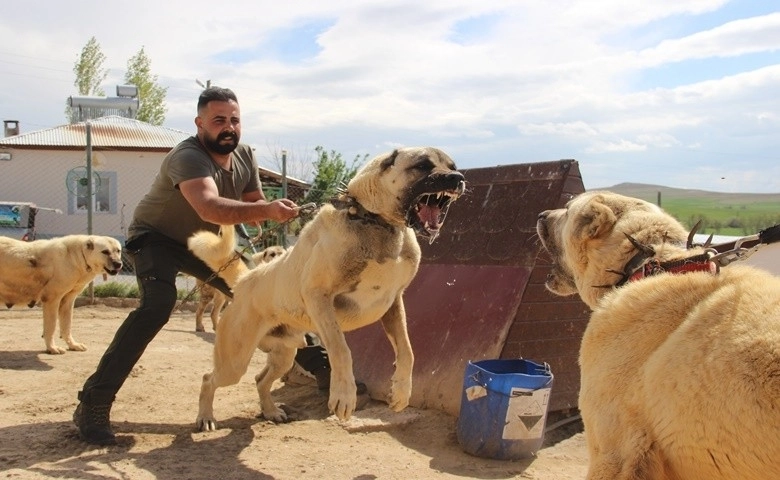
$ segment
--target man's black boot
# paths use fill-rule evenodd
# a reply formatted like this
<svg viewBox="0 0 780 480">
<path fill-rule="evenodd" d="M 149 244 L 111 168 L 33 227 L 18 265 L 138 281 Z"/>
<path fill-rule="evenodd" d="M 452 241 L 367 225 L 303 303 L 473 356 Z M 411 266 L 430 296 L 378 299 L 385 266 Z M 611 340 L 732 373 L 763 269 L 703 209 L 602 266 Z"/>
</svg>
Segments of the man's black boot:
<svg viewBox="0 0 780 480">
<path fill-rule="evenodd" d="M 115 435 L 111 428 L 110 421 L 110 415 L 111 403 L 103 404 L 91 404 L 80 402 L 73 414 L 73 420 L 79 431 L 80 437 L 89 444 L 102 445 L 116 445 L 116 440 Z"/>
</svg>

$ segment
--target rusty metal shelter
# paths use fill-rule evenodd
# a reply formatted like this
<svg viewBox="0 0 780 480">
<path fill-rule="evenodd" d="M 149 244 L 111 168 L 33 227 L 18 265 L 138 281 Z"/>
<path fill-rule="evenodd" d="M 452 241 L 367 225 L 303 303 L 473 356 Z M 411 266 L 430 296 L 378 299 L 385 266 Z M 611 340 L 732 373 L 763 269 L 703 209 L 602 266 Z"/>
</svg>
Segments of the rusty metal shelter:
<svg viewBox="0 0 780 480">
<path fill-rule="evenodd" d="M 579 384 L 578 350 L 590 311 L 577 297 L 558 297 L 545 290 L 544 283 L 551 264 L 536 235 L 535 226 L 539 211 L 562 207 L 573 196 L 585 190 L 576 160 L 556 161 L 462 170 L 467 180 L 467 193 L 451 207 L 441 236 L 432 244 L 421 243 L 423 258 L 418 273 L 404 295 L 409 333 L 415 357 L 411 406 L 438 409 L 458 416 L 466 362 L 488 359 L 524 358 L 549 364 L 554 375 L 549 412 L 576 409 Z M 394 356 L 392 348 L 380 324 L 376 323 L 346 334 L 353 356 L 355 377 L 366 383 L 373 398 L 383 398 L 389 392 Z"/>
</svg>

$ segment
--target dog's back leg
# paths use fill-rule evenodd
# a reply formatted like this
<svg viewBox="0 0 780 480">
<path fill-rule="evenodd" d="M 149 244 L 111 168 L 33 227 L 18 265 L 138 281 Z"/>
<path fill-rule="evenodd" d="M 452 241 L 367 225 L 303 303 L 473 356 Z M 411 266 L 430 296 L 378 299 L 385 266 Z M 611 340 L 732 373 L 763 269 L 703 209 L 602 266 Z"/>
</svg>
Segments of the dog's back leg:
<svg viewBox="0 0 780 480">
<path fill-rule="evenodd" d="M 66 350 L 56 345 L 54 339 L 57 322 L 59 307 L 59 302 L 61 299 L 53 301 L 49 299 L 42 300 L 43 324 L 43 337 L 45 342 L 46 352 L 52 354 L 63 354 Z"/>
<path fill-rule="evenodd" d="M 277 406 L 274 402 L 270 392 L 274 381 L 280 378 L 292 368 L 297 349 L 280 341 L 269 350 L 266 350 L 267 354 L 266 367 L 255 378 L 256 385 L 260 401 L 262 418 L 278 423 L 285 422 L 288 420 L 286 412 Z"/>
<path fill-rule="evenodd" d="M 227 300 L 225 295 L 219 291 L 215 290 L 214 294 L 212 310 L 210 316 L 212 323 L 214 332 L 216 332 L 218 322 L 220 317 L 221 311 Z"/>
<path fill-rule="evenodd" d="M 208 305 L 209 301 L 202 298 L 199 299 L 197 308 L 195 313 L 196 321 L 196 332 L 205 332 L 205 328 L 203 324 L 203 315 Z"/>
<path fill-rule="evenodd" d="M 200 431 L 209 431 L 216 430 L 216 421 L 213 414 L 213 405 L 214 395 L 217 388 L 237 383 L 246 371 L 252 356 L 256 349 L 260 339 L 268 330 L 264 322 L 258 320 L 250 305 L 243 309 L 244 303 L 234 301 L 228 305 L 218 325 L 218 329 L 215 339 L 213 358 L 213 371 L 204 375 L 199 398 L 199 412 L 196 421 L 196 428 Z"/>
<path fill-rule="evenodd" d="M 65 341 L 70 351 L 86 351 L 86 346 L 83 344 L 76 341 L 72 335 L 72 322 L 74 302 L 80 291 L 78 288 L 65 294 L 65 296 L 60 300 L 59 305 L 58 313 L 60 333 L 61 338 Z"/>
<path fill-rule="evenodd" d="M 196 332 L 205 332 L 205 328 L 203 324 L 203 315 L 208 305 L 212 302 L 213 296 L 211 292 L 212 287 L 206 284 L 202 281 L 198 279 L 196 282 L 196 290 L 200 292 L 198 303 L 195 314 L 196 326 Z"/>
</svg>

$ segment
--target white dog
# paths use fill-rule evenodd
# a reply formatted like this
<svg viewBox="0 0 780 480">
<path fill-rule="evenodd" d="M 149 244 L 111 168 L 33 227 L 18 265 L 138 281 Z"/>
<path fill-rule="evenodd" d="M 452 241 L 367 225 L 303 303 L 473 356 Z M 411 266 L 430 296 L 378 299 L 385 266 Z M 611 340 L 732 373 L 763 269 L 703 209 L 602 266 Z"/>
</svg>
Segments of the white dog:
<svg viewBox="0 0 780 480">
<path fill-rule="evenodd" d="M 71 333 L 72 316 L 75 299 L 89 282 L 98 275 L 105 274 L 116 275 L 122 267 L 121 244 L 113 237 L 90 235 L 71 235 L 61 237 L 25 242 L 0 236 L 0 301 L 10 308 L 16 304 L 32 306 L 41 301 L 43 312 L 43 336 L 47 353 L 60 355 L 66 351 L 55 344 L 54 333 L 59 318 L 60 335 L 67 344 L 69 350 L 82 351 L 87 350 L 84 345 L 75 341 Z"/>
<path fill-rule="evenodd" d="M 730 265 L 719 270 L 709 251 L 687 246 L 687 231 L 672 217 L 648 202 L 607 192 L 587 192 L 571 200 L 565 208 L 540 213 L 537 225 L 538 234 L 555 263 L 547 282 L 548 289 L 559 295 L 577 294 L 594 310 L 582 339 L 580 354 L 581 386 L 579 401 L 590 457 L 588 480 L 780 480 L 780 278 L 746 265 Z"/>
<path fill-rule="evenodd" d="M 356 406 L 356 391 L 351 355 L 343 333 L 380 320 L 397 355 L 389 402 L 391 409 L 400 410 L 407 406 L 411 392 L 413 356 L 406 328 L 403 293 L 417 272 L 421 254 L 415 231 L 432 239 L 438 234 L 450 202 L 464 192 L 465 183 L 450 157 L 440 150 L 427 147 L 401 149 L 374 158 L 357 173 L 340 199 L 322 207 L 317 214 L 303 229 L 294 247 L 279 259 L 242 273 L 240 260 L 223 269 L 232 254 L 230 227 L 224 228 L 222 240 L 212 234 L 212 242 L 190 242 L 190 249 L 231 284 L 230 277 L 236 278 L 233 301 L 225 310 L 217 330 L 214 353 L 214 370 L 203 377 L 197 426 L 201 431 L 217 428 L 213 413 L 214 392 L 217 388 L 239 382 L 257 346 L 268 352 L 267 367 L 255 377 L 263 416 L 274 421 L 287 421 L 286 413 L 274 404 L 270 391 L 272 384 L 292 367 L 297 347 L 305 346 L 303 332 L 315 332 L 327 350 L 332 369 L 328 408 L 341 419 L 349 419 Z"/>
<path fill-rule="evenodd" d="M 210 317 L 214 331 L 216 331 L 222 309 L 227 302 L 227 298 L 223 293 L 200 280 L 196 280 L 196 289 L 200 295 L 195 314 L 196 320 L 196 332 L 204 332 L 203 316 L 210 303 L 212 306 Z M 252 262 L 256 265 L 263 263 L 269 262 L 277 258 L 287 250 L 283 246 L 270 246 L 256 253 L 251 256 Z"/>
</svg>

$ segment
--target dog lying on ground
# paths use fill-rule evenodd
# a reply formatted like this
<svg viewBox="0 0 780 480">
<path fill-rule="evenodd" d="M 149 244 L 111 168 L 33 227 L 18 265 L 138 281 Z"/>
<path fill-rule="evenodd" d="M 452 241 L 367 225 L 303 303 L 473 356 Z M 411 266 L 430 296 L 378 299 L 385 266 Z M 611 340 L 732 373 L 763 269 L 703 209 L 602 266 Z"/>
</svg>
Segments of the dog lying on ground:
<svg viewBox="0 0 780 480">
<path fill-rule="evenodd" d="M 197 332 L 204 332 L 203 316 L 209 305 L 212 305 L 210 316 L 214 331 L 216 331 L 217 326 L 222 309 L 227 301 L 227 297 L 218 290 L 205 283 L 200 280 L 196 280 L 196 289 L 199 293 L 198 305 L 195 314 Z M 281 246 L 270 246 L 252 255 L 251 260 L 256 265 L 274 260 L 277 257 L 285 252 L 285 248 Z"/>
<path fill-rule="evenodd" d="M 67 351 L 55 345 L 54 334 L 58 318 L 61 338 L 66 342 L 69 350 L 85 352 L 86 346 L 75 341 L 71 332 L 72 316 L 75 299 L 89 282 L 99 275 L 104 274 L 116 275 L 122 269 L 121 244 L 113 237 L 90 235 L 71 235 L 27 242 L 0 236 L 0 302 L 10 308 L 17 304 L 32 307 L 40 301 L 43 312 L 43 335 L 46 351 L 51 354 L 61 354 Z"/>
<path fill-rule="evenodd" d="M 588 480 L 651 479 L 677 480 L 716 479 L 762 480 L 780 478 L 780 311 L 780 278 L 746 265 L 730 265 L 719 270 L 705 249 L 688 245 L 687 232 L 675 219 L 648 202 L 602 191 L 585 193 L 571 200 L 565 208 L 540 213 L 536 232 L 555 263 L 546 284 L 549 290 L 560 295 L 578 294 L 593 310 L 580 349 L 581 385 L 579 401 L 590 458 Z"/>
<path fill-rule="evenodd" d="M 396 412 L 406 407 L 411 393 L 413 354 L 408 336 L 402 294 L 417 272 L 421 254 L 415 232 L 433 241 L 439 232 L 450 203 L 464 193 L 465 181 L 452 160 L 439 149 L 426 147 L 398 149 L 370 160 L 347 185 L 346 191 L 330 204 L 322 206 L 315 217 L 303 228 L 294 247 L 279 259 L 245 272 L 239 262 L 221 273 L 229 285 L 231 274 L 236 278 L 233 301 L 225 310 L 218 326 L 214 348 L 214 370 L 203 377 L 196 423 L 199 430 L 214 430 L 213 401 L 216 388 L 237 383 L 245 372 L 257 345 L 268 353 L 266 368 L 255 377 L 263 417 L 276 422 L 287 421 L 286 412 L 274 404 L 270 391 L 272 384 L 292 367 L 297 348 L 305 345 L 304 332 L 314 332 L 327 350 L 332 369 L 328 407 L 341 420 L 349 419 L 356 406 L 356 390 L 351 355 L 343 333 L 380 320 L 397 355 L 388 404 Z M 232 227 L 223 228 L 221 256 L 203 247 L 205 242 L 190 242 L 190 249 L 216 271 L 224 266 L 232 251 L 233 245 L 225 245 Z"/>
</svg>

